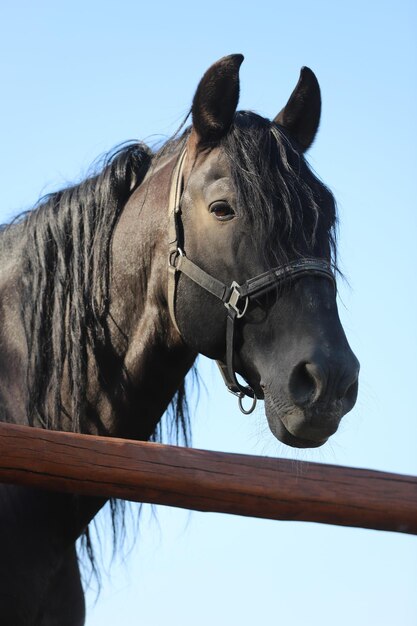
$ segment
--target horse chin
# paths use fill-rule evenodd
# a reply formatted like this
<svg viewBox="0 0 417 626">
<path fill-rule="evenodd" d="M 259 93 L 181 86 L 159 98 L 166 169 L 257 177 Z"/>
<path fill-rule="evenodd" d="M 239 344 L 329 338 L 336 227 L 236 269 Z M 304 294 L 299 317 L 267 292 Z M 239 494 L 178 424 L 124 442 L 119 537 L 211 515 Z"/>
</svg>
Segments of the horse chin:
<svg viewBox="0 0 417 626">
<path fill-rule="evenodd" d="M 277 405 L 270 396 L 265 395 L 265 411 L 270 429 L 274 436 L 281 442 L 289 446 L 297 448 L 314 448 L 319 447 L 326 443 L 331 435 L 336 432 L 340 419 L 332 415 L 332 419 L 323 419 L 323 423 L 320 427 L 311 425 L 312 418 L 307 412 L 300 408 L 295 406 L 285 406 L 277 407 Z"/>
</svg>

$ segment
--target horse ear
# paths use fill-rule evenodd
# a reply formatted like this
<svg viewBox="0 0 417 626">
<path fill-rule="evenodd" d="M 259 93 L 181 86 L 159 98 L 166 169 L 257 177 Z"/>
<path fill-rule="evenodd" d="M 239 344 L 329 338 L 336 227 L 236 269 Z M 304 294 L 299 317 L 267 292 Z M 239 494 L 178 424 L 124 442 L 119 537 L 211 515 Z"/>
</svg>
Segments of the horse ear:
<svg viewBox="0 0 417 626">
<path fill-rule="evenodd" d="M 307 150 L 313 142 L 319 126 L 321 110 L 321 97 L 319 84 L 315 75 L 309 67 L 302 67 L 299 80 L 286 105 L 275 118 L 274 122 L 284 127 L 297 142 L 303 152 Z"/>
<path fill-rule="evenodd" d="M 198 86 L 193 100 L 192 111 L 193 131 L 199 144 L 208 144 L 217 142 L 226 135 L 230 127 L 237 107 L 239 96 L 239 69 L 244 57 L 240 53 L 224 57 L 211 66 L 205 73 Z"/>
</svg>

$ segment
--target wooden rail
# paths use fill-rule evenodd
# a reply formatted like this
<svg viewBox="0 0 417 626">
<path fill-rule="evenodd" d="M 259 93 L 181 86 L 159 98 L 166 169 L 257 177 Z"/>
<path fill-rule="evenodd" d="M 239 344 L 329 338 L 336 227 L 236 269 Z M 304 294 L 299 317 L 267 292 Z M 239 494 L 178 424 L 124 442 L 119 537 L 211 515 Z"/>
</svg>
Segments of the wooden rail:
<svg viewBox="0 0 417 626">
<path fill-rule="evenodd" d="M 330 465 L 184 448 L 125 440 L 55 432 L 0 423 L 0 481 L 80 494 L 113 497 L 204 511 L 220 512 L 271 519 L 307 521 L 417 534 L 417 477 Z"/>
</svg>

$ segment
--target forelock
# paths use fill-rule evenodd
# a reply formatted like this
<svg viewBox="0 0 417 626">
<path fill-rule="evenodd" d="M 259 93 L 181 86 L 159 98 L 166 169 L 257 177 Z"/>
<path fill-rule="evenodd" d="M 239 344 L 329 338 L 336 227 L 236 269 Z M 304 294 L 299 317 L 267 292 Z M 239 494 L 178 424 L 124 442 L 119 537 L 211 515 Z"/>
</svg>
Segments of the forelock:
<svg viewBox="0 0 417 626">
<path fill-rule="evenodd" d="M 228 158 L 237 197 L 237 207 L 239 212 L 246 217 L 254 233 L 254 242 L 260 252 L 264 254 L 269 262 L 283 263 L 291 259 L 306 256 L 327 256 L 335 265 L 336 259 L 336 239 L 335 235 L 336 213 L 335 203 L 332 194 L 310 169 L 304 157 L 283 128 L 252 112 L 243 111 L 236 113 L 232 128 L 220 144 Z"/>
</svg>

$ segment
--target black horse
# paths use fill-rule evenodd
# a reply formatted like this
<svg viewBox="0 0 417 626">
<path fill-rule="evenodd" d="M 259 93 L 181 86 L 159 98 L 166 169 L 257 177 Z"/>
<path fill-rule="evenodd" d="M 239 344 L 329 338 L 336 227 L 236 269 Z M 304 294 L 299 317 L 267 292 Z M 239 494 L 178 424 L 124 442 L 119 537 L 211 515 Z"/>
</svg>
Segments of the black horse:
<svg viewBox="0 0 417 626">
<path fill-rule="evenodd" d="M 357 400 L 358 362 L 349 347 L 337 314 L 335 286 L 336 261 L 334 197 L 312 172 L 303 157 L 315 137 L 319 122 L 321 101 L 318 83 L 310 69 L 303 67 L 298 84 L 285 107 L 272 122 L 250 112 L 238 112 L 240 54 L 218 60 L 204 75 L 193 98 L 191 127 L 154 154 L 143 144 L 127 145 L 110 157 L 101 172 L 82 183 L 45 197 L 33 210 L 2 230 L 0 238 L 0 415 L 2 420 L 37 427 L 145 439 L 158 438 L 161 417 L 171 404 L 173 428 L 188 434 L 184 379 L 199 352 L 219 361 L 226 385 L 248 407 L 263 398 L 270 429 L 279 440 L 292 446 L 309 447 L 323 444 Z M 3 485 L 0 491 L 0 623 L 9 626 L 72 626 L 84 624 L 84 601 L 74 543 L 103 504 L 101 499 L 49 493 Z"/>
</svg>

